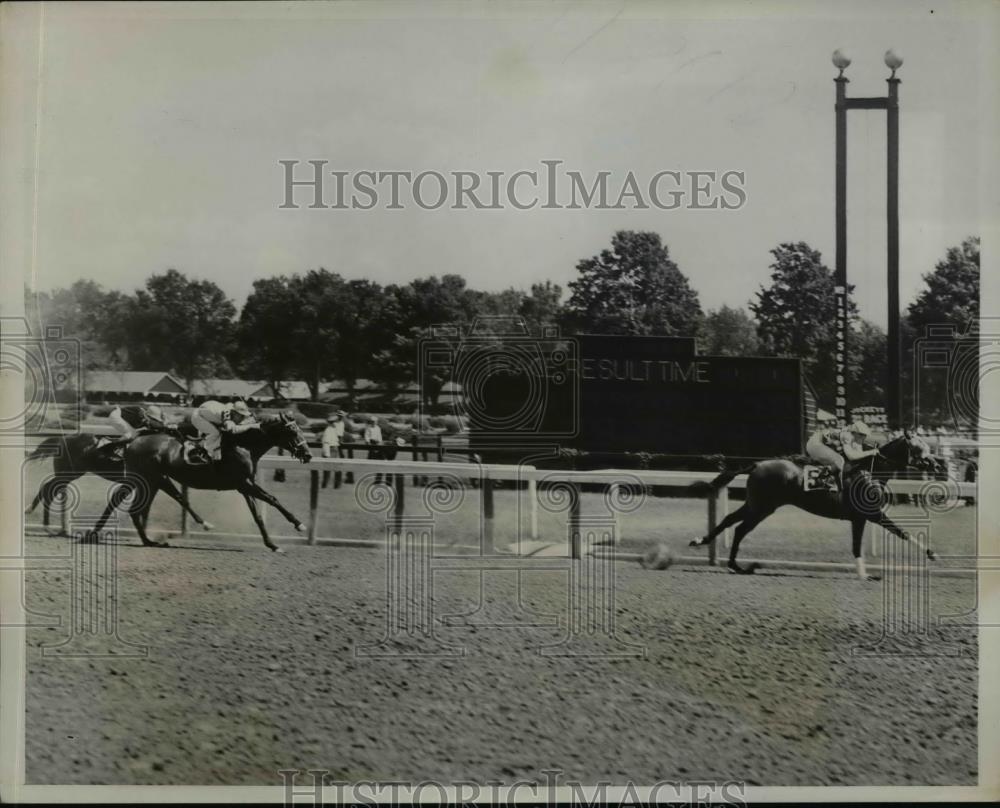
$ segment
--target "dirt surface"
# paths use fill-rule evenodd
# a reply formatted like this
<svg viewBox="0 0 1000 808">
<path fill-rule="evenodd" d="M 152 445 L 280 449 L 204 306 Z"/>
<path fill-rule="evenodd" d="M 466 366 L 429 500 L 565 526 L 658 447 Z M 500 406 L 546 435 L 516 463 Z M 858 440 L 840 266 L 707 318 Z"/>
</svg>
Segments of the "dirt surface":
<svg viewBox="0 0 1000 808">
<path fill-rule="evenodd" d="M 28 538 L 28 553 L 64 558 L 28 575 L 27 602 L 37 624 L 59 615 L 61 626 L 30 629 L 27 695 L 28 783 L 193 784 L 280 784 L 279 768 L 323 768 L 339 779 L 543 780 L 543 769 L 560 769 L 566 779 L 652 782 L 663 779 L 726 778 L 766 785 L 972 784 L 976 781 L 977 648 L 973 629 L 974 581 L 934 577 L 929 584 L 927 616 L 916 635 L 882 634 L 916 612 L 902 601 L 887 605 L 882 593 L 899 589 L 891 582 L 863 583 L 846 576 L 763 572 L 743 578 L 705 567 L 680 566 L 656 573 L 626 563 L 576 562 L 576 572 L 601 577 L 613 570 L 614 639 L 604 635 L 602 614 L 582 609 L 584 635 L 568 635 L 570 576 L 565 559 L 548 560 L 564 568 L 523 572 L 519 611 L 515 572 L 484 572 L 486 608 L 481 609 L 479 572 L 434 570 L 433 638 L 403 632 L 378 645 L 387 630 L 387 554 L 381 549 L 290 546 L 284 555 L 271 554 L 257 543 L 185 538 L 164 550 L 117 544 L 117 640 L 102 629 L 43 654 L 39 646 L 66 642 L 70 621 L 96 616 L 93 604 L 71 611 L 71 546 L 64 538 Z M 462 650 L 465 655 L 412 658 L 358 656 L 372 646 L 386 653 Z M 104 550 L 78 556 L 86 565 L 111 560 Z M 123 656 L 136 647 L 146 646 L 146 656 Z M 108 584 L 103 571 L 88 581 Z"/>
</svg>

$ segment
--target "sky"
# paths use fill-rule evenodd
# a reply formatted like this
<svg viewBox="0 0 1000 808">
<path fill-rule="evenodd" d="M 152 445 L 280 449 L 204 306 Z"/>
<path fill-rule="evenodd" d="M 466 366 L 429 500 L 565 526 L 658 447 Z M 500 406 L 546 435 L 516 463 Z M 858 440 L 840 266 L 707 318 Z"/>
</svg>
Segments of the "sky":
<svg viewBox="0 0 1000 808">
<path fill-rule="evenodd" d="M 769 275 L 770 250 L 783 241 L 806 241 L 834 266 L 834 69 L 829 54 L 838 47 L 851 56 L 849 96 L 885 95 L 884 51 L 892 46 L 903 58 L 900 91 L 901 296 L 904 308 L 946 249 L 981 231 L 980 177 L 987 152 L 980 121 L 990 51 L 980 3 L 902 3 L 560 3 L 88 4 L 46 4 L 43 15 L 38 155 L 35 286 L 46 290 L 86 278 L 128 292 L 167 267 L 214 281 L 240 306 L 256 278 L 323 267 L 348 277 L 398 283 L 433 274 L 460 273 L 473 288 L 496 290 L 550 280 L 566 287 L 578 261 L 602 250 L 618 229 L 657 231 L 707 307 L 744 306 Z M 641 180 L 661 171 L 745 171 L 746 204 L 735 210 L 419 210 L 279 209 L 284 197 L 282 160 L 317 160 L 339 170 L 535 171 L 546 158 L 585 175 L 610 170 L 613 188 L 631 170 Z M 885 324 L 885 113 L 851 111 L 849 117 L 848 271 L 863 317 Z"/>
</svg>

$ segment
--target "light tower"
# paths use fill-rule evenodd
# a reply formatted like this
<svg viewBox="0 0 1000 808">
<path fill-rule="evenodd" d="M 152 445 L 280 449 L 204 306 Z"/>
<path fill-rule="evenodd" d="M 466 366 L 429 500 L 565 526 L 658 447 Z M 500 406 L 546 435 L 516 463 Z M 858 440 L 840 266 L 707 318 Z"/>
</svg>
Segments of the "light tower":
<svg viewBox="0 0 1000 808">
<path fill-rule="evenodd" d="M 884 54 L 884 62 L 891 72 L 888 82 L 888 95 L 884 97 L 848 98 L 846 92 L 847 78 L 843 75 L 852 60 L 840 50 L 833 51 L 832 60 L 840 72 L 834 80 L 836 85 L 836 166 L 835 196 L 836 257 L 835 276 L 837 303 L 836 399 L 835 413 L 839 421 L 847 423 L 846 389 L 849 325 L 847 303 L 846 187 L 847 183 L 847 111 L 851 109 L 884 109 L 887 113 L 887 278 L 888 300 L 887 341 L 888 352 L 887 413 L 890 428 L 904 427 L 900 389 L 901 349 L 899 323 L 899 226 L 898 203 L 898 87 L 900 82 L 895 72 L 904 62 L 891 48 Z"/>
</svg>

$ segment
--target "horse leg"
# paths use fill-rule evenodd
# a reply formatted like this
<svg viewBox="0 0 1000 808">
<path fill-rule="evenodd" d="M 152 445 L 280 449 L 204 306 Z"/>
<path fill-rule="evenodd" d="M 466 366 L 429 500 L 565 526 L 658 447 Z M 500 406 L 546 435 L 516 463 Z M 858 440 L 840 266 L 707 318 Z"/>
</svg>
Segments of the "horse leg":
<svg viewBox="0 0 1000 808">
<path fill-rule="evenodd" d="M 29 507 L 25 510 L 24 514 L 29 515 L 33 512 L 39 503 L 43 498 L 43 494 L 49 481 L 47 481 L 41 484 Z M 47 518 L 46 520 L 46 526 L 47 524 Z"/>
<path fill-rule="evenodd" d="M 59 487 L 63 480 L 51 478 L 41 484 L 29 508 L 26 509 L 25 515 L 32 513 L 39 503 L 43 502 L 43 526 L 48 529 L 50 518 L 50 511 L 51 503 L 59 493 Z"/>
<path fill-rule="evenodd" d="M 130 507 L 129 513 L 137 532 L 144 546 L 151 547 L 169 547 L 168 542 L 159 542 L 150 540 L 146 532 L 146 527 L 152 502 L 145 502 L 138 498 Z"/>
<path fill-rule="evenodd" d="M 865 581 L 878 581 L 879 577 L 867 575 L 862 545 L 865 527 L 867 523 L 866 519 L 860 517 L 856 517 L 851 520 L 852 532 L 852 550 L 855 560 L 858 575 L 860 580 Z"/>
<path fill-rule="evenodd" d="M 188 500 L 181 491 L 177 489 L 172 480 L 164 476 L 159 480 L 159 489 L 165 493 L 181 505 L 204 530 L 208 531 L 212 529 L 213 525 L 203 520 L 191 507 Z"/>
<path fill-rule="evenodd" d="M 242 494 L 247 495 L 260 500 L 275 508 L 295 527 L 298 532 L 304 532 L 305 526 L 272 495 L 262 488 L 250 478 L 243 483 L 236 489 Z"/>
<path fill-rule="evenodd" d="M 695 539 L 689 542 L 689 546 L 701 546 L 709 544 L 712 541 L 722 532 L 738 522 L 746 518 L 747 512 L 747 504 L 745 503 L 736 510 L 730 513 L 714 528 L 706 535 L 700 539 Z"/>
<path fill-rule="evenodd" d="M 752 512 L 735 528 L 728 564 L 730 571 L 741 574 L 751 574 L 757 569 L 757 563 L 752 563 L 745 568 L 740 566 L 736 561 L 739 547 L 742 539 L 762 521 L 774 511 L 761 512 Z"/>
<path fill-rule="evenodd" d="M 273 543 L 269 537 L 263 521 L 259 513 L 253 496 L 248 493 L 244 493 L 243 495 L 250 511 L 258 527 L 265 545 L 274 552 L 283 552 L 280 547 Z"/>
<path fill-rule="evenodd" d="M 879 514 L 879 516 L 870 520 L 883 527 L 904 541 L 911 541 L 916 544 L 922 553 L 930 560 L 936 560 L 936 554 L 921 541 L 904 530 L 897 525 L 885 514 Z"/>
<path fill-rule="evenodd" d="M 84 541 L 95 543 L 99 542 L 99 534 L 105 524 L 111 515 L 128 496 L 132 493 L 133 485 L 127 482 L 118 485 L 113 491 L 108 503 L 93 529 L 85 535 Z"/>
</svg>

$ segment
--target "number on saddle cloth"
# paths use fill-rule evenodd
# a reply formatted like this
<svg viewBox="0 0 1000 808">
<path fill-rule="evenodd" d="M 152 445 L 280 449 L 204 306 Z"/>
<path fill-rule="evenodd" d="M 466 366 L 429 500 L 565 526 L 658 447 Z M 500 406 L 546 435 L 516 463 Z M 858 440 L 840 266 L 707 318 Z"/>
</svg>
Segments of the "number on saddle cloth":
<svg viewBox="0 0 1000 808">
<path fill-rule="evenodd" d="M 823 465 L 804 464 L 802 478 L 804 491 L 824 490 L 822 491 L 836 490 L 836 482 L 834 478 L 834 471 L 830 467 Z"/>
</svg>

